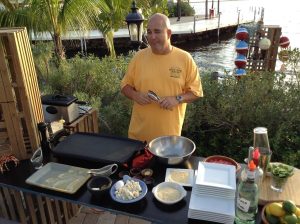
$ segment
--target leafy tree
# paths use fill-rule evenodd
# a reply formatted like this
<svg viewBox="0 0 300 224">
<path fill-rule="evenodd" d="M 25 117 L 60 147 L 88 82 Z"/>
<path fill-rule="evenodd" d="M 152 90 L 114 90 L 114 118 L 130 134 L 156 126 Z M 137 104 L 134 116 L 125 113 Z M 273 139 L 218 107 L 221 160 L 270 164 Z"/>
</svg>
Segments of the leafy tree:
<svg viewBox="0 0 300 224">
<path fill-rule="evenodd" d="M 64 58 L 64 50 L 62 42 L 62 35 L 71 30 L 80 31 L 87 30 L 94 27 L 94 19 L 101 11 L 104 12 L 108 11 L 107 6 L 103 0 L 62 0 L 64 1 L 56 0 L 26 0 L 24 5 L 17 7 L 8 4 L 8 0 L 0 0 L 5 6 L 5 9 L 0 11 L 0 23 L 2 27 L 7 26 L 7 27 L 18 26 L 26 26 L 29 32 L 33 32 L 36 36 L 41 32 L 49 32 L 54 43 L 56 59 L 59 65 L 60 60 Z"/>
<path fill-rule="evenodd" d="M 299 87 L 300 85 L 300 76 L 299 72 L 300 64 L 300 52 L 299 48 L 293 48 L 295 49 L 290 49 L 286 52 L 288 52 L 288 59 L 286 63 L 289 68 L 290 66 L 290 68 L 292 72 L 291 77 L 292 75 L 292 80 L 294 77 L 298 84 Z"/>
<path fill-rule="evenodd" d="M 128 10 L 130 7 L 131 0 L 104 0 L 108 8 L 108 10 L 109 11 L 100 13 L 96 20 L 96 26 L 102 33 L 105 39 L 106 43 L 107 46 L 111 56 L 115 58 L 116 56 L 113 38 L 114 40 L 114 32 L 118 30 L 120 27 L 124 26 L 124 20 L 125 16 L 128 12 Z"/>
<path fill-rule="evenodd" d="M 175 4 L 171 2 L 168 5 L 169 16 L 172 17 L 189 16 L 191 16 L 195 15 L 195 11 L 193 7 L 191 7 L 189 3 L 186 1 L 181 0 L 180 2 L 179 0 L 177 4 Z M 181 12 L 180 16 L 177 14 L 179 13 L 178 6 L 180 6 L 180 12 Z"/>
<path fill-rule="evenodd" d="M 114 42 L 113 40 L 115 31 L 122 27 L 127 27 L 125 20 L 126 17 L 131 10 L 132 0 L 104 0 L 108 7 L 108 11 L 102 13 L 97 17 L 96 24 L 97 28 L 102 32 L 104 37 L 111 56 L 116 57 L 114 46 Z M 153 13 L 159 12 L 163 13 L 167 13 L 167 0 L 138 0 L 137 3 L 137 7 L 141 10 L 143 15 L 145 19 L 149 18 Z M 147 22 L 145 20 L 145 25 Z"/>
<path fill-rule="evenodd" d="M 147 20 L 152 14 L 157 13 L 163 13 L 167 15 L 168 15 L 168 13 L 167 0 L 141 0 L 137 1 L 137 5 L 142 11 L 142 13 L 144 16 L 147 23 Z"/>
</svg>

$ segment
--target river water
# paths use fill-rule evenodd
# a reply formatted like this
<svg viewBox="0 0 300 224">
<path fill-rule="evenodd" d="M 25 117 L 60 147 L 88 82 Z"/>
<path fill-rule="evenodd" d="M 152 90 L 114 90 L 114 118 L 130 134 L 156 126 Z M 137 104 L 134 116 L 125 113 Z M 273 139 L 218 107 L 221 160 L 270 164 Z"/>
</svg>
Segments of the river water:
<svg viewBox="0 0 300 224">
<path fill-rule="evenodd" d="M 291 48 L 300 48 L 300 7 L 296 4 L 298 0 L 287 0 L 283 1 L 265 0 L 221 0 L 219 10 L 222 14 L 224 16 L 229 13 L 236 13 L 240 12 L 240 16 L 247 14 L 253 14 L 256 20 L 260 17 L 262 8 L 264 8 L 264 25 L 278 25 L 282 27 L 282 35 L 286 36 L 290 39 L 290 43 Z M 236 42 L 233 36 L 228 39 L 217 41 L 213 43 L 193 43 L 180 46 L 191 53 L 200 69 L 207 69 L 224 73 L 224 71 L 232 72 L 235 67 L 234 60 L 236 56 L 235 47 Z M 197 14 L 203 15 L 205 7 L 205 0 L 191 1 L 189 2 L 195 10 Z M 214 0 L 214 4 L 215 12 L 217 9 L 217 0 Z M 212 1 L 209 1 L 209 8 L 211 8 Z"/>
</svg>

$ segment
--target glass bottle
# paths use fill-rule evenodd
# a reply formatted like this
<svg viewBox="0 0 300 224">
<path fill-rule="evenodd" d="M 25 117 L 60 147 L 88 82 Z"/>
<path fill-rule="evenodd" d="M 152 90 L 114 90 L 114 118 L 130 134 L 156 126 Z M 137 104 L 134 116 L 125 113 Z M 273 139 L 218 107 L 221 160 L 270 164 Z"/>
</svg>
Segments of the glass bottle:
<svg viewBox="0 0 300 224">
<path fill-rule="evenodd" d="M 255 180 L 258 185 L 259 189 L 262 183 L 263 177 L 263 172 L 261 168 L 259 166 L 260 157 L 260 153 L 258 148 L 254 149 L 255 148 L 251 146 L 250 148 L 249 146 L 248 160 L 248 164 L 249 166 L 249 161 L 253 160 L 253 161 L 256 166 L 256 175 Z"/>
<path fill-rule="evenodd" d="M 48 123 L 42 122 L 41 122 L 37 124 L 38 128 L 38 129 L 40 133 L 41 148 L 43 152 L 43 153 L 45 156 L 49 154 L 50 150 L 49 134 L 48 131 Z"/>
<path fill-rule="evenodd" d="M 263 174 L 263 178 L 265 176 L 267 169 L 271 159 L 271 155 L 272 153 L 270 149 L 268 137 L 268 133 L 267 128 L 263 127 L 258 127 L 253 130 L 254 134 L 254 140 L 253 144 L 254 150 L 257 149 L 258 149 L 260 153 L 259 162 L 259 168 Z"/>
<path fill-rule="evenodd" d="M 236 211 L 235 223 L 238 224 L 254 224 L 255 222 L 255 217 L 257 212 L 258 206 L 258 191 L 259 189 L 257 184 L 255 180 L 256 174 L 256 166 L 252 159 L 249 163 L 247 171 L 247 179 L 243 180 L 239 183 L 237 192 Z"/>
</svg>

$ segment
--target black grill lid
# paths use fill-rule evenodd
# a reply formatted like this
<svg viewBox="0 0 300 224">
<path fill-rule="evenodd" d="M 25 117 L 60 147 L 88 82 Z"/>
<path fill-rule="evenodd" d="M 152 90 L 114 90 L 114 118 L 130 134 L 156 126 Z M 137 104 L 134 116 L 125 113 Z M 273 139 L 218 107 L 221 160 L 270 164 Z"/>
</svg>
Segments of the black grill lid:
<svg viewBox="0 0 300 224">
<path fill-rule="evenodd" d="M 69 96 L 57 95 L 45 95 L 41 97 L 42 103 L 43 104 L 47 105 L 60 106 L 68 106 L 72 103 L 77 100 L 77 98 L 73 96 L 67 95 Z"/>
<path fill-rule="evenodd" d="M 129 162 L 132 158 L 135 153 L 141 150 L 145 147 L 146 143 L 139 141 L 127 138 L 119 137 L 88 133 L 82 133 L 78 132 L 80 133 L 75 133 L 67 137 L 54 148 L 53 152 L 55 156 L 65 159 L 69 158 L 72 159 L 87 160 L 85 161 L 108 163 L 117 163 L 121 164 Z"/>
</svg>

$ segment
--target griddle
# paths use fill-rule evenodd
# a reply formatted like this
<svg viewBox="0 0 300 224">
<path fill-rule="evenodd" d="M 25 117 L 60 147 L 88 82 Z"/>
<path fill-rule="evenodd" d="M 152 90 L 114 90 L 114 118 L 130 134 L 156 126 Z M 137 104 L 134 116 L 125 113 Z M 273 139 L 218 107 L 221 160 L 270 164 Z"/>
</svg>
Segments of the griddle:
<svg viewBox="0 0 300 224">
<path fill-rule="evenodd" d="M 138 151 L 143 150 L 147 143 L 144 142 L 127 138 L 99 134 L 87 133 L 82 133 L 78 132 L 68 136 L 53 149 L 53 153 L 55 157 L 66 159 L 77 159 L 81 161 L 85 160 L 86 161 L 105 163 L 116 163 L 121 164 L 130 162 L 133 157 Z"/>
</svg>

